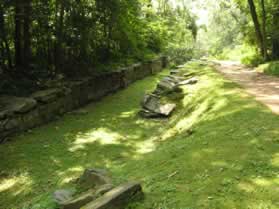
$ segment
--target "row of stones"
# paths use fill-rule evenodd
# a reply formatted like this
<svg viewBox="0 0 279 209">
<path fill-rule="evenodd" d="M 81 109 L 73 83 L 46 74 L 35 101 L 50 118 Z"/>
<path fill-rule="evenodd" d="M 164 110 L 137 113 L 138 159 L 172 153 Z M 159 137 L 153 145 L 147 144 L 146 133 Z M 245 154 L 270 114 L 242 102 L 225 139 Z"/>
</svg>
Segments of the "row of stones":
<svg viewBox="0 0 279 209">
<path fill-rule="evenodd" d="M 34 93 L 28 97 L 0 96 L 0 143 L 4 141 L 9 136 L 20 131 L 24 131 L 52 120 L 58 116 L 75 109 L 92 101 L 98 100 L 105 96 L 118 90 L 127 87 L 130 83 L 161 71 L 167 64 L 167 57 L 161 57 L 148 62 L 135 64 L 131 66 L 107 73 L 100 74 L 93 77 L 89 77 L 76 80 L 70 81 L 65 84 L 60 88 L 55 88 L 43 90 Z"/>
</svg>

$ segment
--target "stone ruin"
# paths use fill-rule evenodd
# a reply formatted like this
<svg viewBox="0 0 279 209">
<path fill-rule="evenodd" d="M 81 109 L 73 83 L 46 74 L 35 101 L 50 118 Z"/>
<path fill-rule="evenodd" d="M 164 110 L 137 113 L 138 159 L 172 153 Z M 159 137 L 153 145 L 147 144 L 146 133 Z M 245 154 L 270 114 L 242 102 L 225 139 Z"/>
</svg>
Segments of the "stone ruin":
<svg viewBox="0 0 279 209">
<path fill-rule="evenodd" d="M 177 105 L 175 103 L 167 102 L 162 101 L 164 97 L 167 98 L 172 93 L 180 93 L 183 91 L 180 87 L 187 85 L 192 85 L 197 83 L 198 79 L 194 77 L 192 73 L 180 74 L 184 71 L 180 70 L 186 67 L 182 65 L 175 68 L 171 70 L 169 75 L 161 79 L 161 80 L 157 85 L 156 89 L 151 93 L 145 95 L 141 103 L 142 108 L 139 113 L 142 117 L 147 118 L 160 118 L 169 117 L 175 109 Z"/>
<path fill-rule="evenodd" d="M 129 182 L 122 184 L 118 186 L 114 186 L 111 179 L 108 174 L 105 170 L 95 169 L 86 169 L 82 175 L 78 178 L 76 182 L 76 186 L 79 192 L 74 191 L 76 190 L 64 189 L 55 191 L 53 195 L 55 202 L 59 205 L 61 209 L 123 209 L 129 204 L 134 201 L 141 200 L 143 196 L 142 188 L 139 182 Z"/>
<path fill-rule="evenodd" d="M 169 60 L 164 55 L 155 59 L 146 62 L 138 63 L 125 67 L 91 76 L 78 78 L 61 82 L 58 78 L 58 83 L 50 81 L 44 88 L 34 92 L 33 94 L 23 97 L 3 95 L 0 95 L 0 144 L 9 140 L 11 136 L 24 131 L 28 131 L 33 128 L 54 120 L 55 120 L 67 112 L 71 112 L 91 102 L 98 101 L 102 98 L 119 90 L 125 88 L 132 83 L 136 81 L 157 73 L 167 66 Z"/>
</svg>

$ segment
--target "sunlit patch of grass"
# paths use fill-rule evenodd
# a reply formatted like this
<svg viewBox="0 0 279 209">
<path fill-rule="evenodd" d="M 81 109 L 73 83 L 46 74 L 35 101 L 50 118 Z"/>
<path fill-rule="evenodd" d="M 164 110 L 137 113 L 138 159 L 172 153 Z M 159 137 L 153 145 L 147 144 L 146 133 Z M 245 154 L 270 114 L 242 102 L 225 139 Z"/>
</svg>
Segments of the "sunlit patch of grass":
<svg viewBox="0 0 279 209">
<path fill-rule="evenodd" d="M 136 209 L 161 208 L 167 209 L 190 208 L 278 208 L 279 143 L 278 138 L 279 117 L 273 114 L 265 107 L 256 102 L 241 89 L 234 84 L 225 80 L 210 67 L 202 66 L 197 63 L 191 63 L 183 70 L 182 74 L 188 72 L 194 73 L 199 80 L 197 84 L 184 88 L 182 99 L 176 98 L 177 108 L 170 119 L 158 120 L 148 120 L 139 117 L 137 113 L 140 108 L 140 102 L 145 92 L 151 92 L 162 77 L 168 74 L 167 70 L 155 76 L 139 81 L 128 88 L 105 98 L 101 101 L 84 107 L 88 114 L 82 115 L 66 115 L 59 120 L 20 136 L 11 142 L 0 146 L 1 159 L 0 170 L 0 208 L 51 209 L 55 207 L 51 195 L 55 189 L 71 187 L 73 181 L 82 173 L 85 168 L 92 167 L 105 168 L 111 171 L 115 183 L 119 183 L 134 179 L 142 181 L 145 194 L 145 200 L 131 207 Z"/>
</svg>

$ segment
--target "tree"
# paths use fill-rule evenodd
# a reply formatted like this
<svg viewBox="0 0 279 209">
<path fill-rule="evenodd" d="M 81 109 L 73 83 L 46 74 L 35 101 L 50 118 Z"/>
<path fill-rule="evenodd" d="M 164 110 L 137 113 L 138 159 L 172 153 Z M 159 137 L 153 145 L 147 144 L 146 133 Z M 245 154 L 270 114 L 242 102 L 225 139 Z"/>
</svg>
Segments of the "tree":
<svg viewBox="0 0 279 209">
<path fill-rule="evenodd" d="M 267 54 L 266 50 L 265 43 L 262 31 L 261 32 L 261 27 L 258 19 L 258 15 L 257 14 L 255 5 L 253 0 L 248 0 L 249 8 L 250 8 L 250 12 L 253 22 L 256 36 L 260 50 L 261 54 L 265 59 Z"/>
<path fill-rule="evenodd" d="M 15 20 L 15 38 L 14 42 L 15 48 L 15 65 L 17 69 L 21 68 L 23 63 L 23 5 L 21 0 L 16 0 L 15 3 L 14 22 Z"/>
<path fill-rule="evenodd" d="M 272 55 L 273 59 L 279 59 L 279 4 L 277 0 L 273 0 L 273 4 L 272 19 L 272 28 L 273 32 L 272 37 Z"/>
<path fill-rule="evenodd" d="M 24 10 L 24 14 L 23 22 L 24 20 L 23 27 L 23 61 L 22 63 L 25 69 L 26 69 L 30 66 L 32 54 L 31 43 L 31 21 L 32 23 L 31 14 L 32 7 L 31 2 L 31 0 L 25 0 L 24 3 L 23 12 Z"/>
<path fill-rule="evenodd" d="M 2 54 L 0 58 L 0 67 L 1 65 L 3 69 L 12 68 L 12 60 L 11 56 L 10 47 L 8 41 L 7 34 L 5 26 L 5 21 L 4 17 L 5 13 L 5 5 L 2 1 L 2 3 L 0 3 L 0 47 L 1 51 L 0 53 Z M 7 63 L 5 63 L 5 60 L 7 60 Z M 2 56 L 2 60 L 1 58 Z"/>
</svg>

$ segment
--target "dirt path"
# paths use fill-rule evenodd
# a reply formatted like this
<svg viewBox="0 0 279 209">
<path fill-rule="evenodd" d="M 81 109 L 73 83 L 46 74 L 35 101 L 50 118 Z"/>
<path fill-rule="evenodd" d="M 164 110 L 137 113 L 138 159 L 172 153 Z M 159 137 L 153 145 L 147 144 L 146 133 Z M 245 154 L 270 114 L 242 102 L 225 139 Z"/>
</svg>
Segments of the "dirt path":
<svg viewBox="0 0 279 209">
<path fill-rule="evenodd" d="M 279 78 L 274 77 L 265 75 L 261 73 L 259 73 L 252 69 L 250 69 L 236 62 L 222 61 L 218 61 L 219 65 L 217 66 L 217 70 L 221 73 L 227 78 L 239 84 L 246 89 L 248 93 L 252 94 L 256 99 L 264 104 L 270 108 L 274 113 L 279 114 Z"/>
</svg>

